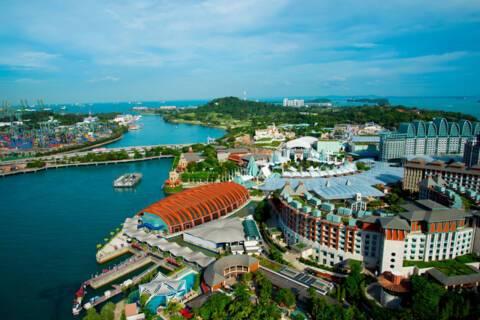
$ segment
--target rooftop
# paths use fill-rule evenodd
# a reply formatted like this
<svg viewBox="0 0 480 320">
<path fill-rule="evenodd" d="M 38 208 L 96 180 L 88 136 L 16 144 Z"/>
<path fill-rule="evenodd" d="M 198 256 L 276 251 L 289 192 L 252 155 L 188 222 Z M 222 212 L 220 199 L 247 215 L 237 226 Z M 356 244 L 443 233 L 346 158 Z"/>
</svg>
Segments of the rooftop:
<svg viewBox="0 0 480 320">
<path fill-rule="evenodd" d="M 187 233 L 194 236 L 216 243 L 228 243 L 244 241 L 245 239 L 244 230 L 241 219 L 236 218 L 232 218 L 230 219 L 219 219 L 194 228 L 189 230 Z"/>
<path fill-rule="evenodd" d="M 409 221 L 425 221 L 429 223 L 442 222 L 449 221 L 462 220 L 467 217 L 471 216 L 471 213 L 460 209 L 455 209 L 446 207 L 440 204 L 430 200 L 418 200 L 414 203 L 411 203 L 401 206 L 408 211 L 399 213 L 400 216 Z"/>
<path fill-rule="evenodd" d="M 211 287 L 225 280 L 224 274 L 224 270 L 232 266 L 250 266 L 253 264 L 258 263 L 257 259 L 247 255 L 230 255 L 221 258 L 218 260 L 212 263 L 205 269 L 204 276 L 204 280 L 207 285 Z"/>
<path fill-rule="evenodd" d="M 313 191 L 325 200 L 345 199 L 352 198 L 356 193 L 360 193 L 366 197 L 383 197 L 384 193 L 373 187 L 373 185 L 382 184 L 388 184 L 400 181 L 403 177 L 403 168 L 390 166 L 388 163 L 380 162 L 375 162 L 370 170 L 353 175 L 327 178 L 309 178 L 305 179 L 299 178 L 282 178 L 274 177 L 267 179 L 264 184 L 260 187 L 261 190 L 272 191 L 281 189 L 288 181 L 294 189 L 299 183 L 303 183 L 308 191 Z"/>
</svg>

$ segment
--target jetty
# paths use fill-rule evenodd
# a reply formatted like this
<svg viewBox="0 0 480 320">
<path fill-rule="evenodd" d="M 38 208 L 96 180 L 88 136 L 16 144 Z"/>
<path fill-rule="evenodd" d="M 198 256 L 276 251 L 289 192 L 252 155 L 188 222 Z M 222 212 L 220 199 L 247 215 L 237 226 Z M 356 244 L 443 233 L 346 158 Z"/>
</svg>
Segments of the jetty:
<svg viewBox="0 0 480 320">
<path fill-rule="evenodd" d="M 83 284 L 88 285 L 94 289 L 97 289 L 106 285 L 122 277 L 123 277 L 136 270 L 153 263 L 158 267 L 159 266 L 169 271 L 174 271 L 174 267 L 170 265 L 165 261 L 149 254 L 143 253 L 143 254 L 131 257 L 131 258 L 107 271 L 93 277 Z"/>
<path fill-rule="evenodd" d="M 113 288 L 115 289 L 106 291 L 102 296 L 93 302 L 89 302 L 85 303 L 83 307 L 87 310 L 91 308 L 101 304 L 116 296 L 121 293 L 122 293 L 122 286 L 120 285 L 114 285 Z M 138 275 L 133 278 L 132 279 L 131 285 L 135 285 L 139 284 L 142 279 L 143 278 L 150 273 L 158 268 L 158 265 L 155 264 Z"/>
</svg>

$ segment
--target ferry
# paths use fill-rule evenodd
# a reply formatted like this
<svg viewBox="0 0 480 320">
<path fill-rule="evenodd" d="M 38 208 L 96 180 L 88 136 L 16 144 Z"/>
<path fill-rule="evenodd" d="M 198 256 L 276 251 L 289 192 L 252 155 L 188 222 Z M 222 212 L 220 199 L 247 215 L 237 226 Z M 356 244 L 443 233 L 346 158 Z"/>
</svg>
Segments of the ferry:
<svg viewBox="0 0 480 320">
<path fill-rule="evenodd" d="M 121 176 L 114 181 L 113 186 L 116 188 L 126 188 L 133 187 L 139 183 L 142 177 L 142 173 L 128 173 Z"/>
</svg>

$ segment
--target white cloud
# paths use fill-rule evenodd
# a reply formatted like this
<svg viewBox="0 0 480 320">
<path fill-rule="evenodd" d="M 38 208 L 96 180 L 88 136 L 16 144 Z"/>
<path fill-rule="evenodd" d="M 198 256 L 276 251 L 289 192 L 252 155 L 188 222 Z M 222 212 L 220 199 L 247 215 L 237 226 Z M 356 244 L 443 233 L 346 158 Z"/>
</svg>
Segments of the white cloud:
<svg viewBox="0 0 480 320">
<path fill-rule="evenodd" d="M 114 76 L 109 75 L 105 76 L 97 78 L 93 78 L 88 81 L 90 82 L 116 82 L 120 80 L 120 78 Z"/>
<path fill-rule="evenodd" d="M 41 51 L 32 51 L 16 52 L 9 50 L 11 51 L 4 51 L 0 56 L 0 65 L 4 65 L 8 66 L 12 68 L 35 69 L 54 69 L 53 61 L 60 56 L 57 54 L 53 54 Z"/>
<path fill-rule="evenodd" d="M 353 47 L 358 48 L 365 49 L 369 49 L 377 47 L 377 44 L 369 42 L 365 42 L 361 43 L 355 43 L 354 42 Z"/>
</svg>

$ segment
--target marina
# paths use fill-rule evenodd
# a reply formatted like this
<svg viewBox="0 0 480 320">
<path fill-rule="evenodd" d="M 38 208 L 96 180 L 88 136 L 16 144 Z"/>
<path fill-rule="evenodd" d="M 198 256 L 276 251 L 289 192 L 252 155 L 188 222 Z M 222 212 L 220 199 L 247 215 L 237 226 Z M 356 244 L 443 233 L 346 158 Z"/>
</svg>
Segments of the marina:
<svg viewBox="0 0 480 320">
<path fill-rule="evenodd" d="M 96 243 L 104 238 L 106 232 L 115 228 L 122 221 L 140 207 L 146 207 L 152 200 L 164 197 L 161 186 L 168 175 L 172 158 L 162 158 L 154 161 L 119 162 L 115 165 L 94 165 L 88 164 L 62 168 L 62 170 L 48 170 L 42 169 L 33 175 L 21 174 L 0 179 L 0 193 L 9 197 L 2 197 L 2 212 L 10 216 L 9 222 L 0 225 L 0 255 L 3 261 L 13 261 L 13 263 L 0 265 L 1 273 L 12 275 L 4 280 L 4 290 L 0 294 L 0 298 L 5 305 L 12 306 L 5 310 L 3 316 L 6 320 L 18 317 L 17 311 L 28 305 L 27 309 L 22 312 L 22 319 L 37 319 L 40 313 L 44 318 L 61 319 L 72 319 L 72 295 L 92 272 L 100 272 L 106 267 L 98 265 L 94 258 Z M 177 126 L 167 123 L 159 116 L 145 116 L 138 122 L 142 124 L 142 130 L 127 132 L 120 141 L 107 146 L 107 149 L 122 147 L 144 146 L 172 144 L 188 144 L 196 142 L 205 142 L 208 136 L 220 137 L 225 131 L 200 126 L 184 125 Z M 143 176 L 141 184 L 137 185 L 135 192 L 116 192 L 112 185 L 112 180 L 126 172 L 140 172 Z M 127 104 L 93 104 L 92 111 L 109 112 L 118 110 L 127 112 L 132 106 Z M 68 105 L 68 112 L 80 112 L 81 107 Z M 65 215 L 65 203 L 72 204 Z M 118 259 L 113 259 L 105 265 L 113 263 Z"/>
<path fill-rule="evenodd" d="M 142 173 L 129 173 L 121 176 L 114 181 L 113 186 L 116 188 L 131 188 L 136 186 L 140 181 L 142 177 Z"/>
</svg>

